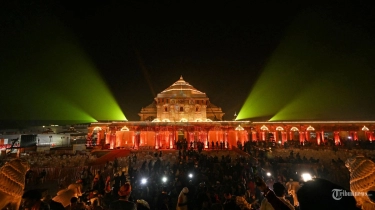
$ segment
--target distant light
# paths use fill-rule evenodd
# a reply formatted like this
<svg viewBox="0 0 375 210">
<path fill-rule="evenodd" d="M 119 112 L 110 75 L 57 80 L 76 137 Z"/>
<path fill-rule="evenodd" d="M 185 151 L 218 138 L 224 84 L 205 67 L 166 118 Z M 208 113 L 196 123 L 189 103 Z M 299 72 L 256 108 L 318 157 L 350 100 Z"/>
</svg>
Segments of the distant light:
<svg viewBox="0 0 375 210">
<path fill-rule="evenodd" d="M 309 131 L 314 131 L 316 129 L 314 128 L 310 125 L 306 130 Z"/>
<path fill-rule="evenodd" d="M 281 141 L 278 141 L 279 144 L 281 144 Z"/>
<path fill-rule="evenodd" d="M 141 181 L 141 184 L 146 184 L 147 183 L 147 179 L 143 178 Z"/>
<path fill-rule="evenodd" d="M 298 128 L 294 127 L 293 127 L 289 130 L 294 131 L 299 131 Z"/>
<path fill-rule="evenodd" d="M 245 129 L 240 125 L 239 125 L 234 129 L 237 131 L 241 131 Z"/>
<path fill-rule="evenodd" d="M 188 178 L 193 178 L 193 174 L 190 173 L 188 176 L 190 177 Z"/>
<path fill-rule="evenodd" d="M 266 173 L 267 176 L 271 176 L 271 173 L 269 172 Z"/>
<path fill-rule="evenodd" d="M 302 177 L 302 178 L 305 182 L 311 180 L 312 180 L 312 176 L 308 173 L 303 173 L 301 177 Z"/>
<path fill-rule="evenodd" d="M 163 177 L 162 180 L 164 183 L 167 182 L 167 178 L 165 177 Z"/>
</svg>

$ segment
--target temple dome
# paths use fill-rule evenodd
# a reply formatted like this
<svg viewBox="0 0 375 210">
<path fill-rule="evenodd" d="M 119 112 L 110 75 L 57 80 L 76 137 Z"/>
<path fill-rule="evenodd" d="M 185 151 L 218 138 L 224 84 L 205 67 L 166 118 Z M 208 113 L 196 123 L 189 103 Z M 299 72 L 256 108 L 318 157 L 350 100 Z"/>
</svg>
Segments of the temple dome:
<svg viewBox="0 0 375 210">
<path fill-rule="evenodd" d="M 223 113 L 220 107 L 217 106 L 210 103 L 209 99 L 205 93 L 198 90 L 184 80 L 182 76 L 177 81 L 160 93 L 154 98 L 154 102 L 142 109 L 140 113 L 138 113 L 141 121 L 166 122 L 167 119 L 171 122 L 208 122 L 209 120 L 214 121 L 222 120 Z"/>
<path fill-rule="evenodd" d="M 193 94 L 194 96 L 195 97 L 206 97 L 206 95 L 205 93 L 198 90 L 191 85 L 183 79 L 182 75 L 179 80 L 174 83 L 169 87 L 165 89 L 165 90 L 158 94 L 158 97 L 164 97 L 167 95 L 177 97 L 191 97 Z"/>
</svg>

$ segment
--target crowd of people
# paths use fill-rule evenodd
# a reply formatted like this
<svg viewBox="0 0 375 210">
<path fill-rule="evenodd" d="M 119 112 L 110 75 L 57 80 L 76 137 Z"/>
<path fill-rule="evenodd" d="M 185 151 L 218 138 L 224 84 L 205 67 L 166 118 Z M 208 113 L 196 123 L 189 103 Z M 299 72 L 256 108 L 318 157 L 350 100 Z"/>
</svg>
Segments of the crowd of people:
<svg viewBox="0 0 375 210">
<path fill-rule="evenodd" d="M 247 153 L 240 154 L 230 150 L 221 150 L 219 145 L 218 149 L 213 151 L 189 148 L 185 146 L 178 147 L 178 150 L 154 151 L 135 151 L 126 157 L 118 157 L 113 161 L 108 162 L 99 170 L 93 171 L 87 166 L 80 172 L 79 181 L 83 186 L 83 194 L 77 199 L 73 198 L 70 205 L 65 209 L 153 209 L 162 210 L 169 209 L 198 210 L 221 209 L 296 209 L 301 208 L 295 192 L 301 187 L 300 183 L 302 173 L 307 173 L 318 178 L 324 178 L 332 181 L 342 186 L 346 186 L 349 182 L 349 173 L 345 167 L 342 159 L 333 159 L 329 162 L 322 157 L 314 156 L 309 156 L 301 150 L 296 149 L 292 150 L 278 149 L 271 150 L 267 147 L 260 147 L 255 144 L 244 144 L 240 149 Z M 332 177 L 332 170 L 340 170 L 342 177 Z M 283 157 L 277 155 L 285 152 L 289 154 Z"/>
</svg>

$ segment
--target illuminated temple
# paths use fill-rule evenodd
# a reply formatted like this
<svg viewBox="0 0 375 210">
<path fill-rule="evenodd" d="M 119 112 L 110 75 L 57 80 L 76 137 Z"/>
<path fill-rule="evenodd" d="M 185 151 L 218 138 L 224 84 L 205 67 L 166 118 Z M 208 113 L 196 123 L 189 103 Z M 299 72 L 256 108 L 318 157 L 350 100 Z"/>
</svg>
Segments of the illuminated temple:
<svg viewBox="0 0 375 210">
<path fill-rule="evenodd" d="M 163 91 L 159 93 L 152 103 L 141 110 L 139 114 L 140 121 L 115 122 L 105 123 L 100 122 L 91 124 L 88 135 L 94 145 L 109 145 L 109 148 L 132 148 L 136 149 L 143 148 L 168 149 L 173 149 L 178 140 L 186 140 L 188 144 L 196 145 L 195 142 L 200 142 L 204 143 L 205 147 L 213 142 L 223 143 L 225 148 L 230 148 L 238 142 L 243 143 L 248 140 L 249 134 L 251 127 L 249 121 L 222 121 L 223 113 L 221 108 L 210 103 L 209 99 L 205 93 L 198 90 L 184 80 L 181 75 L 179 80 Z"/>
<path fill-rule="evenodd" d="M 301 143 L 308 142 L 319 144 L 326 141 L 330 140 L 339 145 L 344 140 L 362 140 L 373 141 L 375 138 L 374 134 L 375 126 L 375 121 L 282 121 L 278 122 L 262 121 L 223 121 L 222 119 L 224 114 L 221 108 L 212 104 L 206 94 L 198 90 L 181 78 L 163 91 L 159 93 L 152 103 L 141 109 L 139 115 L 141 121 L 110 122 L 104 122 L 92 123 L 88 129 L 89 144 L 96 145 L 107 145 L 108 148 L 129 148 L 140 149 L 144 148 L 167 149 L 174 149 L 178 140 L 186 140 L 188 144 L 196 142 L 203 142 L 206 148 L 214 142 L 223 143 L 225 148 L 230 149 L 240 143 L 243 145 L 245 141 L 264 141 L 271 140 L 283 144 L 289 140 L 298 141 Z"/>
</svg>

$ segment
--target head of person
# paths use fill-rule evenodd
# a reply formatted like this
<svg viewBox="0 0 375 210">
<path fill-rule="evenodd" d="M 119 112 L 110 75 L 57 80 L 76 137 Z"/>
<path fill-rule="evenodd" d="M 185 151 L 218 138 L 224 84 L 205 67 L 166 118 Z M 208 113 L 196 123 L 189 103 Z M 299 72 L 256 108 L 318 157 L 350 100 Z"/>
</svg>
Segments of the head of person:
<svg viewBox="0 0 375 210">
<path fill-rule="evenodd" d="M 148 202 L 142 199 L 138 200 L 137 201 L 137 210 L 150 210 L 150 206 L 149 206 Z"/>
<path fill-rule="evenodd" d="M 96 190 L 94 191 L 93 192 L 93 197 L 98 197 L 98 191 Z"/>
<path fill-rule="evenodd" d="M 41 201 L 42 197 L 42 193 L 38 190 L 30 190 L 28 191 L 27 191 L 23 194 L 22 199 L 23 206 L 26 208 L 30 208 L 31 209 L 36 203 Z"/>
<path fill-rule="evenodd" d="M 78 202 L 78 198 L 77 197 L 73 197 L 70 199 L 70 203 L 73 204 L 77 204 Z"/>
<path fill-rule="evenodd" d="M 45 202 L 49 204 L 52 200 L 52 196 L 48 194 L 45 196 L 44 195 L 43 202 Z"/>
<path fill-rule="evenodd" d="M 224 192 L 224 197 L 226 200 L 230 200 L 232 197 L 232 189 L 230 188 L 226 188 L 225 190 L 224 188 L 223 194 Z"/>
<path fill-rule="evenodd" d="M 130 183 L 125 183 L 125 184 L 121 186 L 118 192 L 119 197 L 122 199 L 129 198 L 131 191 L 131 187 Z"/>
<path fill-rule="evenodd" d="M 276 195 L 276 196 L 281 197 L 285 196 L 286 189 L 283 184 L 279 183 L 281 182 L 277 182 L 273 184 L 273 190 Z"/>
<path fill-rule="evenodd" d="M 189 193 L 189 189 L 186 187 L 184 187 L 181 192 L 182 193 L 185 195 L 187 195 Z"/>
<path fill-rule="evenodd" d="M 245 194 L 245 190 L 244 187 L 239 184 L 238 183 L 237 188 L 235 192 L 235 195 L 239 196 L 243 196 Z"/>
<path fill-rule="evenodd" d="M 347 190 L 342 187 L 327 180 L 323 179 L 314 179 L 306 182 L 297 192 L 297 196 L 300 206 L 300 210 L 327 209 L 341 209 L 356 210 L 361 209 L 356 206 L 356 199 L 352 196 L 341 196 L 339 199 L 335 198 L 333 192 L 338 190 L 341 191 L 345 190 L 350 193 L 350 190 Z"/>
</svg>

